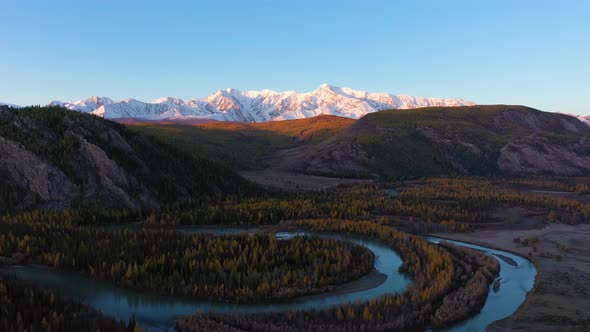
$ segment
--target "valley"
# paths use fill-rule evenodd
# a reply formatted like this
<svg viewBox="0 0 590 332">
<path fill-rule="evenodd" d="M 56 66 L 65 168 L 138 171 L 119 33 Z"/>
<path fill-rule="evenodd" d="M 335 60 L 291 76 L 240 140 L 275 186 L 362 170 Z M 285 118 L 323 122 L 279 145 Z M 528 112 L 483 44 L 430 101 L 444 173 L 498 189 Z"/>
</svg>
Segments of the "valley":
<svg viewBox="0 0 590 332">
<path fill-rule="evenodd" d="M 585 293 L 577 291 L 587 278 L 583 262 L 585 228 L 590 220 L 590 183 L 586 162 L 590 128 L 573 118 L 518 106 L 472 106 L 383 111 L 356 120 L 331 116 L 258 123 L 212 122 L 203 123 L 139 122 L 116 123 L 96 116 L 55 107 L 5 108 L 0 113 L 0 171 L 1 175 L 0 259 L 4 288 L 25 289 L 46 302 L 42 289 L 50 289 L 59 306 L 55 319 L 30 318 L 32 324 L 60 327 L 60 315 L 80 314 L 94 327 L 193 330 L 372 330 L 477 329 L 582 328 L 590 322 L 576 311 L 588 305 Z M 150 304 L 154 296 L 167 296 L 165 303 L 129 308 L 126 303 L 135 298 Z M 102 317 L 71 300 L 82 293 L 89 297 L 80 301 L 116 319 Z M 97 286 L 106 302 L 96 302 L 84 289 Z M 3 324 L 26 326 L 15 310 Z M 0 297 L 20 307 L 15 293 L 0 290 Z M 67 282 L 53 282 L 55 276 L 82 285 L 67 292 Z M 562 308 L 548 314 L 546 299 Z M 472 243 L 484 245 L 483 252 L 469 249 Z M 427 242 L 427 235 L 439 236 L 443 241 Z M 491 310 L 509 300 L 506 311 Z M 378 259 L 394 253 L 397 262 Z M 556 287 L 556 277 L 569 280 Z M 510 289 L 524 289 L 519 298 Z M 443 239 L 466 241 L 453 245 Z M 153 314 L 162 305 L 172 308 Z"/>
<path fill-rule="evenodd" d="M 590 332 L 590 57 L 590 1 L 309 1 L 32 1 L 2 2 L 0 28 L 0 132 L 0 332 Z"/>
<path fill-rule="evenodd" d="M 467 234 L 447 233 L 435 233 L 435 235 L 502 249 L 516 253 L 531 260 L 537 268 L 538 273 L 535 282 L 535 287 L 528 296 L 525 304 L 510 317 L 493 323 L 488 329 L 489 331 L 520 330 L 555 331 L 568 330 L 568 326 L 574 329 L 584 330 L 590 323 L 588 294 L 586 286 L 590 280 L 590 265 L 587 256 L 589 249 L 587 242 L 590 230 L 587 224 L 573 226 L 557 224 L 552 224 L 539 229 L 510 231 L 504 230 L 484 230 Z M 535 245 L 524 245 L 520 243 L 515 243 L 515 239 L 535 239 Z"/>
<path fill-rule="evenodd" d="M 276 121 L 258 124 L 242 124 L 227 122 L 214 122 L 192 125 L 161 123 L 134 123 L 130 126 L 139 132 L 153 135 L 193 154 L 213 159 L 237 170 L 267 170 L 341 178 L 392 178 L 397 179 L 430 176 L 519 176 L 536 175 L 581 176 L 590 174 L 590 127 L 570 116 L 543 112 L 522 106 L 497 105 L 450 108 L 423 108 L 411 110 L 390 110 L 373 113 L 358 120 L 328 116 L 286 121 Z"/>
</svg>

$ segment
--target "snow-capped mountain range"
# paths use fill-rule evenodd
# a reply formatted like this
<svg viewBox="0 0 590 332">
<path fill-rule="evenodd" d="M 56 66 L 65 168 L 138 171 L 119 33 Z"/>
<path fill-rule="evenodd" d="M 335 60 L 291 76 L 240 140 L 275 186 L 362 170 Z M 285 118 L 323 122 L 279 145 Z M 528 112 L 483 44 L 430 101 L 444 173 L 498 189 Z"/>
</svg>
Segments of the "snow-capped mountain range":
<svg viewBox="0 0 590 332">
<path fill-rule="evenodd" d="M 122 118 L 132 118 L 149 120 L 172 119 L 184 119 L 189 118 L 228 121 L 257 122 L 306 118 L 324 114 L 355 118 L 360 118 L 366 114 L 386 109 L 407 109 L 432 106 L 460 106 L 475 105 L 475 103 L 461 99 L 448 99 L 417 97 L 360 91 L 323 84 L 315 90 L 307 93 L 298 93 L 294 91 L 278 92 L 269 90 L 255 91 L 243 91 L 230 88 L 218 91 L 205 98 L 196 98 L 185 101 L 176 98 L 166 97 L 147 102 L 131 99 L 116 101 L 106 97 L 92 97 L 85 100 L 69 102 L 53 101 L 50 105 L 63 107 L 111 119 Z"/>
<path fill-rule="evenodd" d="M 566 114 L 575 117 L 581 121 L 585 123 L 590 126 L 590 115 L 586 116 L 573 114 Z"/>
<path fill-rule="evenodd" d="M 2 105 L 15 108 L 20 108 L 21 106 L 9 103 L 1 102 L 0 101 L 0 105 Z"/>
<path fill-rule="evenodd" d="M 133 99 L 115 101 L 107 97 L 91 97 L 84 100 L 67 102 L 53 101 L 49 105 L 58 106 L 111 119 L 133 118 L 137 120 L 196 119 L 226 121 L 257 122 L 305 118 L 324 114 L 342 116 L 352 118 L 359 118 L 369 113 L 387 109 L 408 109 L 432 106 L 461 106 L 476 105 L 472 102 L 457 98 L 449 99 L 418 97 L 385 93 L 372 93 L 322 84 L 318 89 L 305 93 L 298 93 L 294 91 L 278 92 L 269 90 L 255 91 L 243 91 L 230 88 L 223 90 L 219 90 L 205 98 L 196 98 L 185 101 L 171 97 L 163 97 L 150 102 L 145 102 Z M 567 114 L 578 119 L 590 126 L 590 116 Z M 0 104 L 18 108 L 22 106 L 1 102 Z"/>
</svg>

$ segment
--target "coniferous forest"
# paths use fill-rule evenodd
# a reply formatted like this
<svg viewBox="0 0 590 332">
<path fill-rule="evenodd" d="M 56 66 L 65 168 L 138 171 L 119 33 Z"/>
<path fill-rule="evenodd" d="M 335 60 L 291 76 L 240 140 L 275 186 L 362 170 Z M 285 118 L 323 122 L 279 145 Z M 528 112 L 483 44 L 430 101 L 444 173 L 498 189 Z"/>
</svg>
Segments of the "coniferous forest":
<svg viewBox="0 0 590 332">
<path fill-rule="evenodd" d="M 173 231 L 149 229 L 139 230 L 106 230 L 102 228 L 33 222 L 28 223 L 4 222 L 0 224 L 0 256 L 9 257 L 21 255 L 21 263 L 39 263 L 61 270 L 78 271 L 90 277 L 110 280 L 122 287 L 132 287 L 162 294 L 214 299 L 222 301 L 253 303 L 320 292 L 367 274 L 373 268 L 373 254 L 365 248 L 334 240 L 300 236 L 287 240 L 279 240 L 272 234 L 257 234 L 253 236 L 246 234 L 215 236 L 200 234 L 190 235 Z"/>
<path fill-rule="evenodd" d="M 210 1 L 0 1 L 0 332 L 217 332 L 376 332 L 590 331 L 590 0 L 566 1 L 316 1 Z"/>
<path fill-rule="evenodd" d="M 41 289 L 33 285 L 28 284 L 14 277 L 0 275 L 0 303 L 2 307 L 0 318 L 0 330 L 5 331 L 107 331 L 133 332 L 138 328 L 133 320 L 127 322 L 117 321 L 98 312 L 89 307 L 69 299 L 65 299 L 53 290 Z"/>
<path fill-rule="evenodd" d="M 590 191 L 590 182 L 585 178 L 545 177 L 421 177 L 409 179 L 380 178 L 321 190 L 282 190 L 249 182 L 225 166 L 184 152 L 181 148 L 101 118 L 57 108 L 35 107 L 0 111 L 0 152 L 15 157 L 0 159 L 0 266 L 35 264 L 111 283 L 115 287 L 166 296 L 221 303 L 246 304 L 283 303 L 335 291 L 374 272 L 376 256 L 365 246 L 321 236 L 335 234 L 375 241 L 397 252 L 403 261 L 400 270 L 412 283 L 403 293 L 385 293 L 370 300 L 335 305 L 331 308 L 248 314 L 201 312 L 177 318 L 175 326 L 178 331 L 222 330 L 287 331 L 402 331 L 446 327 L 477 314 L 485 304 L 489 291 L 501 270 L 497 258 L 447 242 L 432 244 L 421 236 L 432 232 L 473 233 L 497 221 L 499 212 L 516 208 L 525 212 L 539 224 L 587 224 L 590 220 L 590 204 L 585 198 Z M 84 304 L 84 300 L 68 298 L 55 290 L 42 288 L 2 272 L 0 276 L 1 329 L 8 331 L 117 331 L 141 329 L 141 322 L 115 320 Z M 222 236 L 191 230 L 193 226 L 242 227 L 247 231 Z M 280 239 L 276 234 L 283 231 L 306 231 L 306 235 Z M 566 191 L 568 195 L 543 195 L 529 189 Z"/>
</svg>

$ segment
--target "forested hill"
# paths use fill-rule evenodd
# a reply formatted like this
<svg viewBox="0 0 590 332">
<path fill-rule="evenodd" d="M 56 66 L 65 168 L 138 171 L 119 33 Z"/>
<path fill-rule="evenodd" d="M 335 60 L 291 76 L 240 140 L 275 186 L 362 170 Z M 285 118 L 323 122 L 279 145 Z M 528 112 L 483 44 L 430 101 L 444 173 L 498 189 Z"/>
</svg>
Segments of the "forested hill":
<svg viewBox="0 0 590 332">
<path fill-rule="evenodd" d="M 191 203 L 218 201 L 232 195 L 241 195 L 254 192 L 256 188 L 228 168 L 198 157 L 184 153 L 176 148 L 145 135 L 128 130 L 125 126 L 91 115 L 54 107 L 30 107 L 18 109 L 2 107 L 0 111 L 0 212 L 38 208 L 61 209 L 71 207 L 87 206 L 116 209 L 156 209 L 164 205 L 182 202 Z"/>
<path fill-rule="evenodd" d="M 383 111 L 366 115 L 337 135 L 317 144 L 309 144 L 291 151 L 283 151 L 275 158 L 283 167 L 306 173 L 343 175 L 343 174 L 400 178 L 411 177 L 461 175 L 556 175 L 573 176 L 590 175 L 590 127 L 573 117 L 562 114 L 544 112 L 523 106 L 499 105 L 480 105 L 464 107 L 433 107 L 401 111 L 397 110 Z"/>
<path fill-rule="evenodd" d="M 575 176 L 590 175 L 590 127 L 572 116 L 541 111 L 524 106 L 504 105 L 477 105 L 464 107 L 433 107 L 405 110 L 389 110 L 372 113 L 356 120 L 332 116 L 323 116 L 305 119 L 251 124 L 213 122 L 191 126 L 175 123 L 155 123 L 133 124 L 133 130 L 153 135 L 190 153 L 208 156 L 231 167 L 242 169 L 270 169 L 300 173 L 341 177 L 409 178 L 429 176 L 487 175 L 548 175 Z"/>
</svg>

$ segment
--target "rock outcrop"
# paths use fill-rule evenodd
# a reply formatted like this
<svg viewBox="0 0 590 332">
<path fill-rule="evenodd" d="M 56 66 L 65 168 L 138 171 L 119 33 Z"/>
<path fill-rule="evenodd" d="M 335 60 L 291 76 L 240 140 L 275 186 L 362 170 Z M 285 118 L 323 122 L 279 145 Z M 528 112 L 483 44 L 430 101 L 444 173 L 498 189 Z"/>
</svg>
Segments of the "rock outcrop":
<svg viewBox="0 0 590 332">
<path fill-rule="evenodd" d="M 239 176 L 226 168 L 208 161 L 194 158 L 152 138 L 131 131 L 122 125 L 93 116 L 58 108 L 33 108 L 16 109 L 4 108 L 0 111 L 0 211 L 16 211 L 36 208 L 47 209 L 60 209 L 83 206 L 88 206 L 109 209 L 131 209 L 136 210 L 159 209 L 163 204 L 197 200 L 202 201 L 222 199 L 226 195 L 249 185 Z"/>
<path fill-rule="evenodd" d="M 272 159 L 276 168 L 313 174 L 329 174 L 333 176 L 375 176 L 399 178 L 429 176 L 470 175 L 486 176 L 493 175 L 532 175 L 536 174 L 568 176 L 590 175 L 590 127 L 573 117 L 562 114 L 545 112 L 522 106 L 500 105 L 480 105 L 465 107 L 440 107 L 401 111 L 397 110 L 385 111 L 369 114 L 357 121 L 353 126 L 322 142 L 300 146 L 277 152 Z"/>
</svg>

